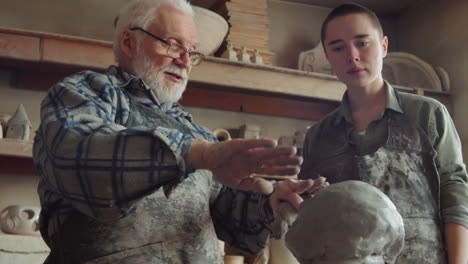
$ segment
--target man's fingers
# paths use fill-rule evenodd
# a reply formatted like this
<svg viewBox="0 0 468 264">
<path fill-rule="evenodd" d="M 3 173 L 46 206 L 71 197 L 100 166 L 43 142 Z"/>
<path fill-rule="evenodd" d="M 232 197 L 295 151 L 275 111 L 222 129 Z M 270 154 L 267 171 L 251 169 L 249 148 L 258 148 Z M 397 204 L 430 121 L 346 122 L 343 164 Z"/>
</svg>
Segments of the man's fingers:
<svg viewBox="0 0 468 264">
<path fill-rule="evenodd" d="M 303 200 L 297 193 L 291 193 L 290 195 L 286 196 L 286 200 L 296 209 L 298 209 L 300 204 L 304 201 Z"/>
<path fill-rule="evenodd" d="M 271 159 L 282 156 L 291 156 L 296 154 L 298 150 L 294 147 L 275 147 L 273 148 L 253 148 L 249 149 L 249 155 L 255 158 L 260 159 L 265 159 L 263 160 Z"/>
<path fill-rule="evenodd" d="M 295 186 L 293 186 L 293 191 L 298 194 L 300 194 L 313 187 L 315 183 L 315 181 L 311 179 L 306 179 L 308 180 L 303 180 L 296 182 L 291 183 Z"/>
<path fill-rule="evenodd" d="M 223 144 L 229 144 L 232 148 L 234 150 L 242 151 L 250 149 L 254 149 L 273 148 L 277 146 L 277 142 L 275 140 L 267 139 L 234 139 L 232 140 L 223 142 Z"/>
<path fill-rule="evenodd" d="M 279 175 L 283 176 L 288 175 L 296 175 L 299 173 L 300 169 L 298 166 L 293 166 L 295 167 L 262 167 L 255 170 L 254 171 L 253 173 L 259 174 L 272 175 Z"/>
<path fill-rule="evenodd" d="M 294 166 L 302 164 L 303 159 L 299 156 L 281 156 L 279 157 L 270 159 L 259 161 L 260 164 L 266 167 L 271 166 L 285 166 L 290 165 Z"/>
</svg>

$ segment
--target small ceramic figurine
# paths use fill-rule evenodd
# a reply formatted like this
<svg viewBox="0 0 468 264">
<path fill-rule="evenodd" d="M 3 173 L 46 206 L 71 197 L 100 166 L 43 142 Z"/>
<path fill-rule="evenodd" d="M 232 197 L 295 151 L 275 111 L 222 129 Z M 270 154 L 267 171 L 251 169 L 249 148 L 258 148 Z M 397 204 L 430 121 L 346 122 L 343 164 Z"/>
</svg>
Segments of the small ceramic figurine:
<svg viewBox="0 0 468 264">
<path fill-rule="evenodd" d="M 238 61 L 237 53 L 234 49 L 231 43 L 228 43 L 227 46 L 227 58 L 230 60 L 234 61 Z"/>
<path fill-rule="evenodd" d="M 38 227 L 38 221 L 39 217 L 40 209 L 39 207 L 29 206 L 11 205 L 3 209 L 0 214 L 1 226 L 2 231 L 9 234 L 30 235 L 40 235 Z"/>
<path fill-rule="evenodd" d="M 12 116 L 8 122 L 7 127 L 6 138 L 8 138 L 19 139 L 28 141 L 29 139 L 30 132 L 32 128 L 32 124 L 29 120 L 23 105 L 21 104 L 20 104 L 17 109 L 13 116 Z"/>
<path fill-rule="evenodd" d="M 239 60 L 243 62 L 249 62 L 250 64 L 250 61 L 251 63 L 250 56 L 247 51 L 246 47 L 242 47 L 242 48 L 239 55 Z"/>
<path fill-rule="evenodd" d="M 256 49 L 255 48 L 254 53 L 252 57 L 252 62 L 256 64 L 263 64 L 263 59 L 258 49 Z"/>
<path fill-rule="evenodd" d="M 6 136 L 7 125 L 8 121 L 11 117 L 11 115 L 7 114 L 0 113 L 0 126 L 3 128 L 0 130 L 0 134 L 3 134 L 1 135 Z"/>
</svg>

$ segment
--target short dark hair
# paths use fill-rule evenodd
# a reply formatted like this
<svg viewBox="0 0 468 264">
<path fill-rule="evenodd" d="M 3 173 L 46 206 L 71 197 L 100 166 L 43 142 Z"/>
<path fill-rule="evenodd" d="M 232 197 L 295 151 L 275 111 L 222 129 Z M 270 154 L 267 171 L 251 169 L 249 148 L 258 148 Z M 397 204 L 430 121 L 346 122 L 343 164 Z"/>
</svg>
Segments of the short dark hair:
<svg viewBox="0 0 468 264">
<path fill-rule="evenodd" d="M 333 9 L 327 16 L 322 24 L 321 31 L 321 38 L 322 44 L 325 50 L 325 39 L 327 31 L 327 27 L 330 21 L 331 21 L 337 17 L 339 17 L 351 14 L 364 14 L 368 16 L 370 20 L 373 25 L 378 31 L 382 39 L 383 37 L 383 29 L 379 19 L 375 13 L 369 9 L 363 6 L 357 4 L 351 3 L 343 4 Z"/>
</svg>

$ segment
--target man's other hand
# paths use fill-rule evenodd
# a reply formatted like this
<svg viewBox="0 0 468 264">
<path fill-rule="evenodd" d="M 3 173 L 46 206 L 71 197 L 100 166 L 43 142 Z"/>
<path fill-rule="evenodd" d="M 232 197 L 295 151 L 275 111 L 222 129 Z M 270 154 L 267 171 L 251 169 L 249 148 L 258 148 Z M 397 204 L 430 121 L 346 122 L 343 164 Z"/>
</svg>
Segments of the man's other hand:
<svg viewBox="0 0 468 264">
<path fill-rule="evenodd" d="M 264 181 L 251 179 L 250 174 L 281 175 L 294 175 L 298 173 L 302 162 L 302 158 L 295 155 L 297 150 L 293 147 L 278 147 L 276 141 L 267 139 L 236 139 L 228 141 L 213 143 L 202 140 L 193 140 L 188 158 L 189 167 L 196 169 L 206 169 L 212 171 L 216 177 L 222 184 L 231 188 L 245 190 L 254 190 L 257 188 L 252 188 L 252 183 L 259 184 L 261 189 L 269 188 L 267 186 L 263 187 Z"/>
</svg>

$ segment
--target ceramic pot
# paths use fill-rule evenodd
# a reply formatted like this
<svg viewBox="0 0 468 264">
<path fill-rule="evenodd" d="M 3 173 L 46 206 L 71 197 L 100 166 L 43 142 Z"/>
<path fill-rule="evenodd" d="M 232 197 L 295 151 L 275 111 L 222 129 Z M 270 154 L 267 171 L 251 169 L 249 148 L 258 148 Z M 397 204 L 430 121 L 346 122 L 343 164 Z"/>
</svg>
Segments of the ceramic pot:
<svg viewBox="0 0 468 264">
<path fill-rule="evenodd" d="M 228 32 L 229 28 L 227 21 L 222 17 L 216 13 L 207 9 L 195 6 L 193 6 L 195 23 L 197 28 L 198 34 L 198 38 L 200 41 L 198 51 L 206 55 L 213 55 L 218 49 L 222 43 Z"/>
<path fill-rule="evenodd" d="M 2 210 L 0 214 L 0 218 L 1 228 L 3 232 L 11 234 L 30 235 L 40 235 L 38 227 L 38 223 L 40 208 L 32 206 L 10 205 Z"/>
<path fill-rule="evenodd" d="M 228 141 L 232 139 L 230 134 L 226 129 L 220 128 L 215 130 L 214 130 L 213 134 L 220 142 L 224 141 Z"/>
</svg>

